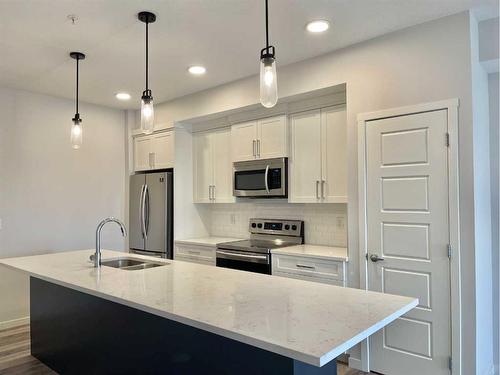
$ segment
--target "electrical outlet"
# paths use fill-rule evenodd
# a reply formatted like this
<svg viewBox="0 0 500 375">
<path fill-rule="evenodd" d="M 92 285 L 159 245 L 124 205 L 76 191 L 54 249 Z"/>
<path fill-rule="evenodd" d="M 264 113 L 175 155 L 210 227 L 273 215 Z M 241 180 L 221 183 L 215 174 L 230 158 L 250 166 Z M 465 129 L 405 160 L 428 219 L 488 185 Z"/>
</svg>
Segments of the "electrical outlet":
<svg viewBox="0 0 500 375">
<path fill-rule="evenodd" d="M 230 217 L 230 222 L 231 224 L 235 224 L 236 222 L 236 216 L 235 214 L 231 214 Z"/>
<path fill-rule="evenodd" d="M 337 229 L 341 230 L 345 228 L 345 218 L 341 216 L 337 216 L 336 219 L 336 225 Z"/>
</svg>

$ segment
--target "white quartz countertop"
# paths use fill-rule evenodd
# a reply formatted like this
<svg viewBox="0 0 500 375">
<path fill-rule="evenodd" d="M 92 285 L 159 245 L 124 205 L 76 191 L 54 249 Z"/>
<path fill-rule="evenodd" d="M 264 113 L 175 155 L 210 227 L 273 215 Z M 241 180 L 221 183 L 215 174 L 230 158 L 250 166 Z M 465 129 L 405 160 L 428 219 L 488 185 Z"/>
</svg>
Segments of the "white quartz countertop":
<svg viewBox="0 0 500 375">
<path fill-rule="evenodd" d="M 173 260 L 162 260 L 169 265 L 142 270 L 128 271 L 104 266 L 96 270 L 88 260 L 92 250 L 85 250 L 26 257 L 0 259 L 0 264 L 25 272 L 35 277 L 157 315 L 301 361 L 318 366 L 324 365 L 367 337 L 418 305 L 418 299 L 378 293 L 299 280 L 234 270 Z M 103 260 L 128 255 L 124 253 L 103 250 Z M 143 258 L 160 261 L 156 258 L 130 254 L 134 258 Z"/>
<path fill-rule="evenodd" d="M 201 238 L 179 239 L 174 241 L 177 244 L 184 244 L 191 245 L 206 246 L 215 247 L 219 244 L 227 242 L 238 241 L 243 239 L 238 238 L 224 237 L 203 237 Z"/>
<path fill-rule="evenodd" d="M 347 262 L 348 261 L 347 248 L 343 247 L 335 247 L 316 245 L 312 245 L 305 244 L 301 245 L 292 246 L 270 250 L 274 254 L 279 254 L 299 256 L 312 257 L 316 258 L 325 259 L 335 260 Z"/>
</svg>

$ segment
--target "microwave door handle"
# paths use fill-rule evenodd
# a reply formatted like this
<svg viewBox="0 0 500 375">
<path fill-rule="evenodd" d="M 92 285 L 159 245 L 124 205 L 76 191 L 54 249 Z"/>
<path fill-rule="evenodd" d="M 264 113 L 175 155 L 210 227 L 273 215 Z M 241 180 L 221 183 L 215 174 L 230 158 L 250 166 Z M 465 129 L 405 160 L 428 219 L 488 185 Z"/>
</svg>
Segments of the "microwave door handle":
<svg viewBox="0 0 500 375">
<path fill-rule="evenodd" d="M 267 194 L 271 194 L 270 193 L 268 182 L 269 166 L 269 165 L 266 166 L 265 175 L 265 186 Z"/>
</svg>

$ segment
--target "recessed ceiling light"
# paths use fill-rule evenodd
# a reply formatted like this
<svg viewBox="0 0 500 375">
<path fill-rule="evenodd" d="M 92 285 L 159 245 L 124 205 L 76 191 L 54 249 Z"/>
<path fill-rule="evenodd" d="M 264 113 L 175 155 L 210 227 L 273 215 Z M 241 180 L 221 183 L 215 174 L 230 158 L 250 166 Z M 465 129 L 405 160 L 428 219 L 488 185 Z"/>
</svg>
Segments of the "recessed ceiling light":
<svg viewBox="0 0 500 375">
<path fill-rule="evenodd" d="M 202 66 L 190 66 L 188 69 L 189 73 L 193 74 L 194 75 L 201 75 L 205 73 L 206 72 L 206 68 Z"/>
<path fill-rule="evenodd" d="M 317 20 L 309 22 L 306 26 L 306 28 L 309 32 L 314 33 L 321 33 L 329 29 L 330 25 L 329 21 L 325 20 Z"/>
<path fill-rule="evenodd" d="M 115 97 L 120 100 L 129 100 L 131 97 L 131 95 L 125 92 L 118 92 L 120 93 L 116 93 Z"/>
</svg>

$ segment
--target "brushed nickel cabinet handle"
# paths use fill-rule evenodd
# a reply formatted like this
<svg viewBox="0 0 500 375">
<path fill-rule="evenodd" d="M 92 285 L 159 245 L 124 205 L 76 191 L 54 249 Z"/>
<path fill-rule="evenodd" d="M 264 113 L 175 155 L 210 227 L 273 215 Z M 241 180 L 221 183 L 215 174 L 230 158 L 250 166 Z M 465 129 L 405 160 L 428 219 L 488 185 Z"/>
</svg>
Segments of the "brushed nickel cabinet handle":
<svg viewBox="0 0 500 375">
<path fill-rule="evenodd" d="M 296 267 L 305 269 L 309 269 L 313 270 L 316 268 L 313 266 L 306 265 L 300 264 L 296 264 Z"/>
</svg>

